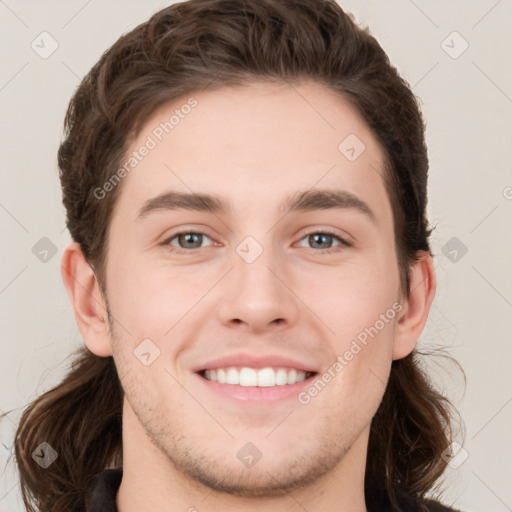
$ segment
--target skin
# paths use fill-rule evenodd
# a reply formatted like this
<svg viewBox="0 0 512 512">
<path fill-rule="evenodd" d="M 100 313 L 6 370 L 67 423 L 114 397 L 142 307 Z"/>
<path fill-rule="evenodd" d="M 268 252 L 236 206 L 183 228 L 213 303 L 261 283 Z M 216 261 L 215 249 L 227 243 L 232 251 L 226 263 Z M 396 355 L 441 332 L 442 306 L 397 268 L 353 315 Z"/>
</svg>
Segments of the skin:
<svg viewBox="0 0 512 512">
<path fill-rule="evenodd" d="M 110 225 L 105 298 L 94 274 L 76 243 L 70 243 L 62 259 L 62 275 L 74 309 L 76 321 L 88 350 L 100 356 L 113 355 L 125 394 L 123 414 L 123 479 L 116 499 L 120 512 L 177 510 L 220 511 L 366 511 L 363 486 L 370 422 L 381 401 L 392 361 L 411 353 L 422 331 L 436 290 L 432 258 L 424 252 L 412 268 L 410 297 L 401 292 L 394 236 L 392 209 L 383 181 L 383 150 L 357 111 L 336 93 L 314 82 L 294 86 L 256 82 L 246 87 L 225 88 L 193 94 L 199 104 L 121 182 L 122 189 Z M 322 374 L 349 348 L 352 341 L 398 301 L 402 308 L 306 406 L 294 398 L 267 405 L 230 400 L 209 391 L 191 369 L 211 359 L 233 353 L 280 354 L 310 364 Z M 185 192 L 209 192 L 232 202 L 233 215 L 181 210 L 152 212 L 142 222 L 135 217 L 146 200 L 170 189 Z M 357 195 L 375 214 L 377 222 L 355 209 L 323 210 L 287 213 L 279 208 L 289 193 L 312 189 L 342 189 Z M 150 117 L 128 152 L 140 147 L 154 128 L 187 101 L 188 96 L 163 106 Z M 367 147 L 353 163 L 337 149 L 340 142 L 353 132 Z M 143 365 L 132 353 L 147 337 L 162 351 L 150 366 Z M 263 253 L 249 265 L 235 250 L 249 234 L 262 246 Z M 251 469 L 242 464 L 236 453 L 249 441 L 259 449 L 263 456 Z M 329 229 L 353 245 L 341 246 L 335 237 L 317 245 L 307 235 Z M 196 244 L 175 238 L 165 242 L 182 228 L 208 235 Z M 169 244 L 183 250 L 186 254 L 171 253 Z"/>
</svg>

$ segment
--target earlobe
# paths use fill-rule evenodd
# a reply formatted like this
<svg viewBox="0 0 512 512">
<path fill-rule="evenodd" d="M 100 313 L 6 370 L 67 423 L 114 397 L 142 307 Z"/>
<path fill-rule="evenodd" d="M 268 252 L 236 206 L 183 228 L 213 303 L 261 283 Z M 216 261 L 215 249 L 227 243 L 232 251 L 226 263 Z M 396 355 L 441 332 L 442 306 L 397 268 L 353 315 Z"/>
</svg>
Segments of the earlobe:
<svg viewBox="0 0 512 512">
<path fill-rule="evenodd" d="M 400 359 L 407 356 L 414 348 L 425 326 L 436 289 L 436 281 L 434 268 L 432 258 L 428 252 L 421 250 L 418 254 L 418 260 L 413 265 L 411 269 L 410 290 L 409 297 L 404 299 L 403 304 L 403 309 L 396 324 L 394 345 L 393 348 L 393 360 Z"/>
<path fill-rule="evenodd" d="M 87 348 L 93 353 L 99 356 L 104 357 L 112 355 L 112 350 L 105 299 L 102 294 L 96 276 L 85 258 L 79 244 L 73 241 L 65 250 L 61 262 L 61 273 L 64 284 L 73 307 L 76 322 Z"/>
</svg>

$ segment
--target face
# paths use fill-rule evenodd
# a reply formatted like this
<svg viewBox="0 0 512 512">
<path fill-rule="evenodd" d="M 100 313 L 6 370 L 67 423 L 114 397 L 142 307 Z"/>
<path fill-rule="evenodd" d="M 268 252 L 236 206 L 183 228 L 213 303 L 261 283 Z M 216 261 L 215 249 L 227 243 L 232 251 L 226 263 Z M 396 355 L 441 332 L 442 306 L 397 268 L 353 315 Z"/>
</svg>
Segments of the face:
<svg viewBox="0 0 512 512">
<path fill-rule="evenodd" d="M 279 493 L 304 485 L 340 467 L 353 449 L 364 453 L 371 421 L 383 396 L 390 367 L 401 297 L 391 207 L 383 179 L 383 150 L 361 117 L 342 97 L 318 84 L 286 85 L 255 83 L 246 87 L 225 88 L 193 94 L 160 108 L 148 121 L 128 152 L 145 153 L 124 178 L 111 223 L 106 274 L 112 350 L 125 395 L 123 427 L 133 451 L 151 444 L 153 459 L 213 488 L 245 496 Z M 179 121 L 166 133 L 161 126 L 179 109 Z M 194 193 L 213 197 L 199 202 L 181 195 Z M 197 103 L 191 108 L 182 108 L 192 95 Z"/>
</svg>

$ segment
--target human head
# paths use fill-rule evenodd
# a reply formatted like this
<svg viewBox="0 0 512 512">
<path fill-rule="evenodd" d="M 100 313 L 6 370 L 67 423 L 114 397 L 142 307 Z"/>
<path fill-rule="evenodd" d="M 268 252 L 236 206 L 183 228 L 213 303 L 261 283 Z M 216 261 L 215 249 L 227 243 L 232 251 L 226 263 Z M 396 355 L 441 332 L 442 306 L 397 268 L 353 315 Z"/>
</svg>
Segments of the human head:
<svg viewBox="0 0 512 512">
<path fill-rule="evenodd" d="M 403 295 L 408 296 L 410 289 L 409 270 L 421 251 L 430 251 L 428 240 L 429 232 L 425 211 L 428 161 L 424 137 L 424 127 L 416 99 L 373 37 L 356 25 L 335 2 L 308 0 L 288 2 L 244 2 L 245 8 L 240 10 L 240 2 L 224 0 L 205 2 L 192 0 L 163 10 L 122 38 L 105 54 L 85 78 L 72 99 L 66 118 L 66 137 L 59 150 L 59 162 L 68 229 L 94 271 L 106 298 L 108 294 L 106 270 L 109 251 L 109 230 L 115 207 L 123 190 L 123 180 L 100 199 L 97 192 L 118 172 L 127 152 L 151 115 L 170 101 L 198 91 L 209 91 L 228 86 L 243 86 L 260 80 L 294 85 L 308 79 L 328 87 L 356 109 L 384 150 L 384 177 L 393 213 L 396 253 Z M 438 455 L 446 441 L 441 420 L 446 419 L 441 399 L 429 388 L 410 356 L 394 362 L 387 391 L 370 438 L 370 449 L 380 454 L 368 467 L 367 478 L 377 480 L 389 471 L 385 486 L 391 497 L 399 498 L 401 480 L 404 489 L 421 494 L 437 479 L 445 465 Z M 397 414 L 392 405 L 399 392 L 410 406 L 407 417 L 400 419 L 401 432 L 392 432 L 398 423 L 386 423 Z M 407 461 L 396 447 L 416 433 L 418 439 L 418 455 Z M 432 415 L 430 432 L 420 434 L 413 430 L 422 411 Z M 89 364 L 94 363 L 99 371 L 115 376 L 110 361 L 101 361 L 89 354 Z M 406 474 L 411 465 L 418 470 L 417 477 Z M 426 445 L 430 450 L 428 458 L 419 454 Z M 113 441 L 107 457 L 113 454 L 116 447 Z"/>
<path fill-rule="evenodd" d="M 102 57 L 83 80 L 70 103 L 66 118 L 67 136 L 59 149 L 59 163 L 64 204 L 67 212 L 67 226 L 74 240 L 79 243 L 102 285 L 105 281 L 104 270 L 108 249 L 108 230 L 113 209 L 123 186 L 116 186 L 100 201 L 93 195 L 117 174 L 128 146 L 153 111 L 164 103 L 195 90 L 247 83 L 256 79 L 290 82 L 306 78 L 327 85 L 356 107 L 386 151 L 386 180 L 395 218 L 397 252 L 404 292 L 408 293 L 408 270 L 420 251 L 429 251 L 429 230 L 426 212 L 428 161 L 423 122 L 416 98 L 376 40 L 333 1 L 303 0 L 292 7 L 286 2 L 249 3 L 250 10 L 237 12 L 239 2 L 185 2 L 176 4 L 155 14 L 150 20 L 120 38 Z M 267 47 L 260 48 L 247 39 L 247 32 L 254 38 L 263 33 L 267 38 Z M 272 26 L 272 18 L 279 19 L 285 17 L 287 21 L 282 39 L 277 38 L 280 29 Z M 190 52 L 190 46 L 198 39 L 202 41 L 197 52 Z M 295 40 L 295 52 L 290 52 L 287 44 Z M 230 21 L 226 25 L 223 13 L 230 12 Z M 208 9 L 209 16 L 200 16 Z"/>
</svg>

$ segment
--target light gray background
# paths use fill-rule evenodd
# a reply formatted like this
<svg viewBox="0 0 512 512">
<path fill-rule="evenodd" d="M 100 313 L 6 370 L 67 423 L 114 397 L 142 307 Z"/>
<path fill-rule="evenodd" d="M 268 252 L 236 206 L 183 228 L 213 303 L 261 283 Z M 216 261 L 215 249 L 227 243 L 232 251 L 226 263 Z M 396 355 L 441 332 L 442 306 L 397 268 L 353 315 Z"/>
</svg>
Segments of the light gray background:
<svg viewBox="0 0 512 512">
<path fill-rule="evenodd" d="M 448 393 L 466 420 L 466 437 L 462 450 L 447 472 L 446 502 L 467 511 L 512 511 L 512 483 L 510 428 L 512 417 L 512 275 L 510 268 L 512 249 L 512 174 L 511 170 L 512 110 L 512 0 L 430 0 L 339 0 L 344 9 L 355 14 L 358 23 L 367 24 L 421 101 L 426 121 L 430 161 L 429 212 L 431 224 L 436 226 L 432 239 L 439 288 L 420 346 L 444 345 L 464 367 L 468 380 L 465 394 L 461 376 L 446 362 L 432 368 L 437 386 Z M 67 103 L 82 77 L 117 38 L 169 3 L 162 1 L 46 1 L 0 0 L 0 139 L 2 143 L 0 205 L 1 244 L 0 309 L 2 332 L 0 410 L 16 410 L 1 425 L 0 461 L 3 469 L 12 441 L 15 423 L 25 404 L 60 381 L 70 361 L 66 357 L 82 343 L 60 275 L 60 258 L 70 238 L 65 228 L 56 158 Z M 0 512 L 23 510 L 12 463 L 0 479 Z M 56 51 L 44 60 L 30 46 L 46 30 L 59 43 Z M 43 263 L 32 250 L 43 236 L 55 244 L 58 252 Z M 460 56 L 465 40 L 469 46 Z M 466 255 L 460 250 L 461 244 L 467 247 Z"/>
</svg>

